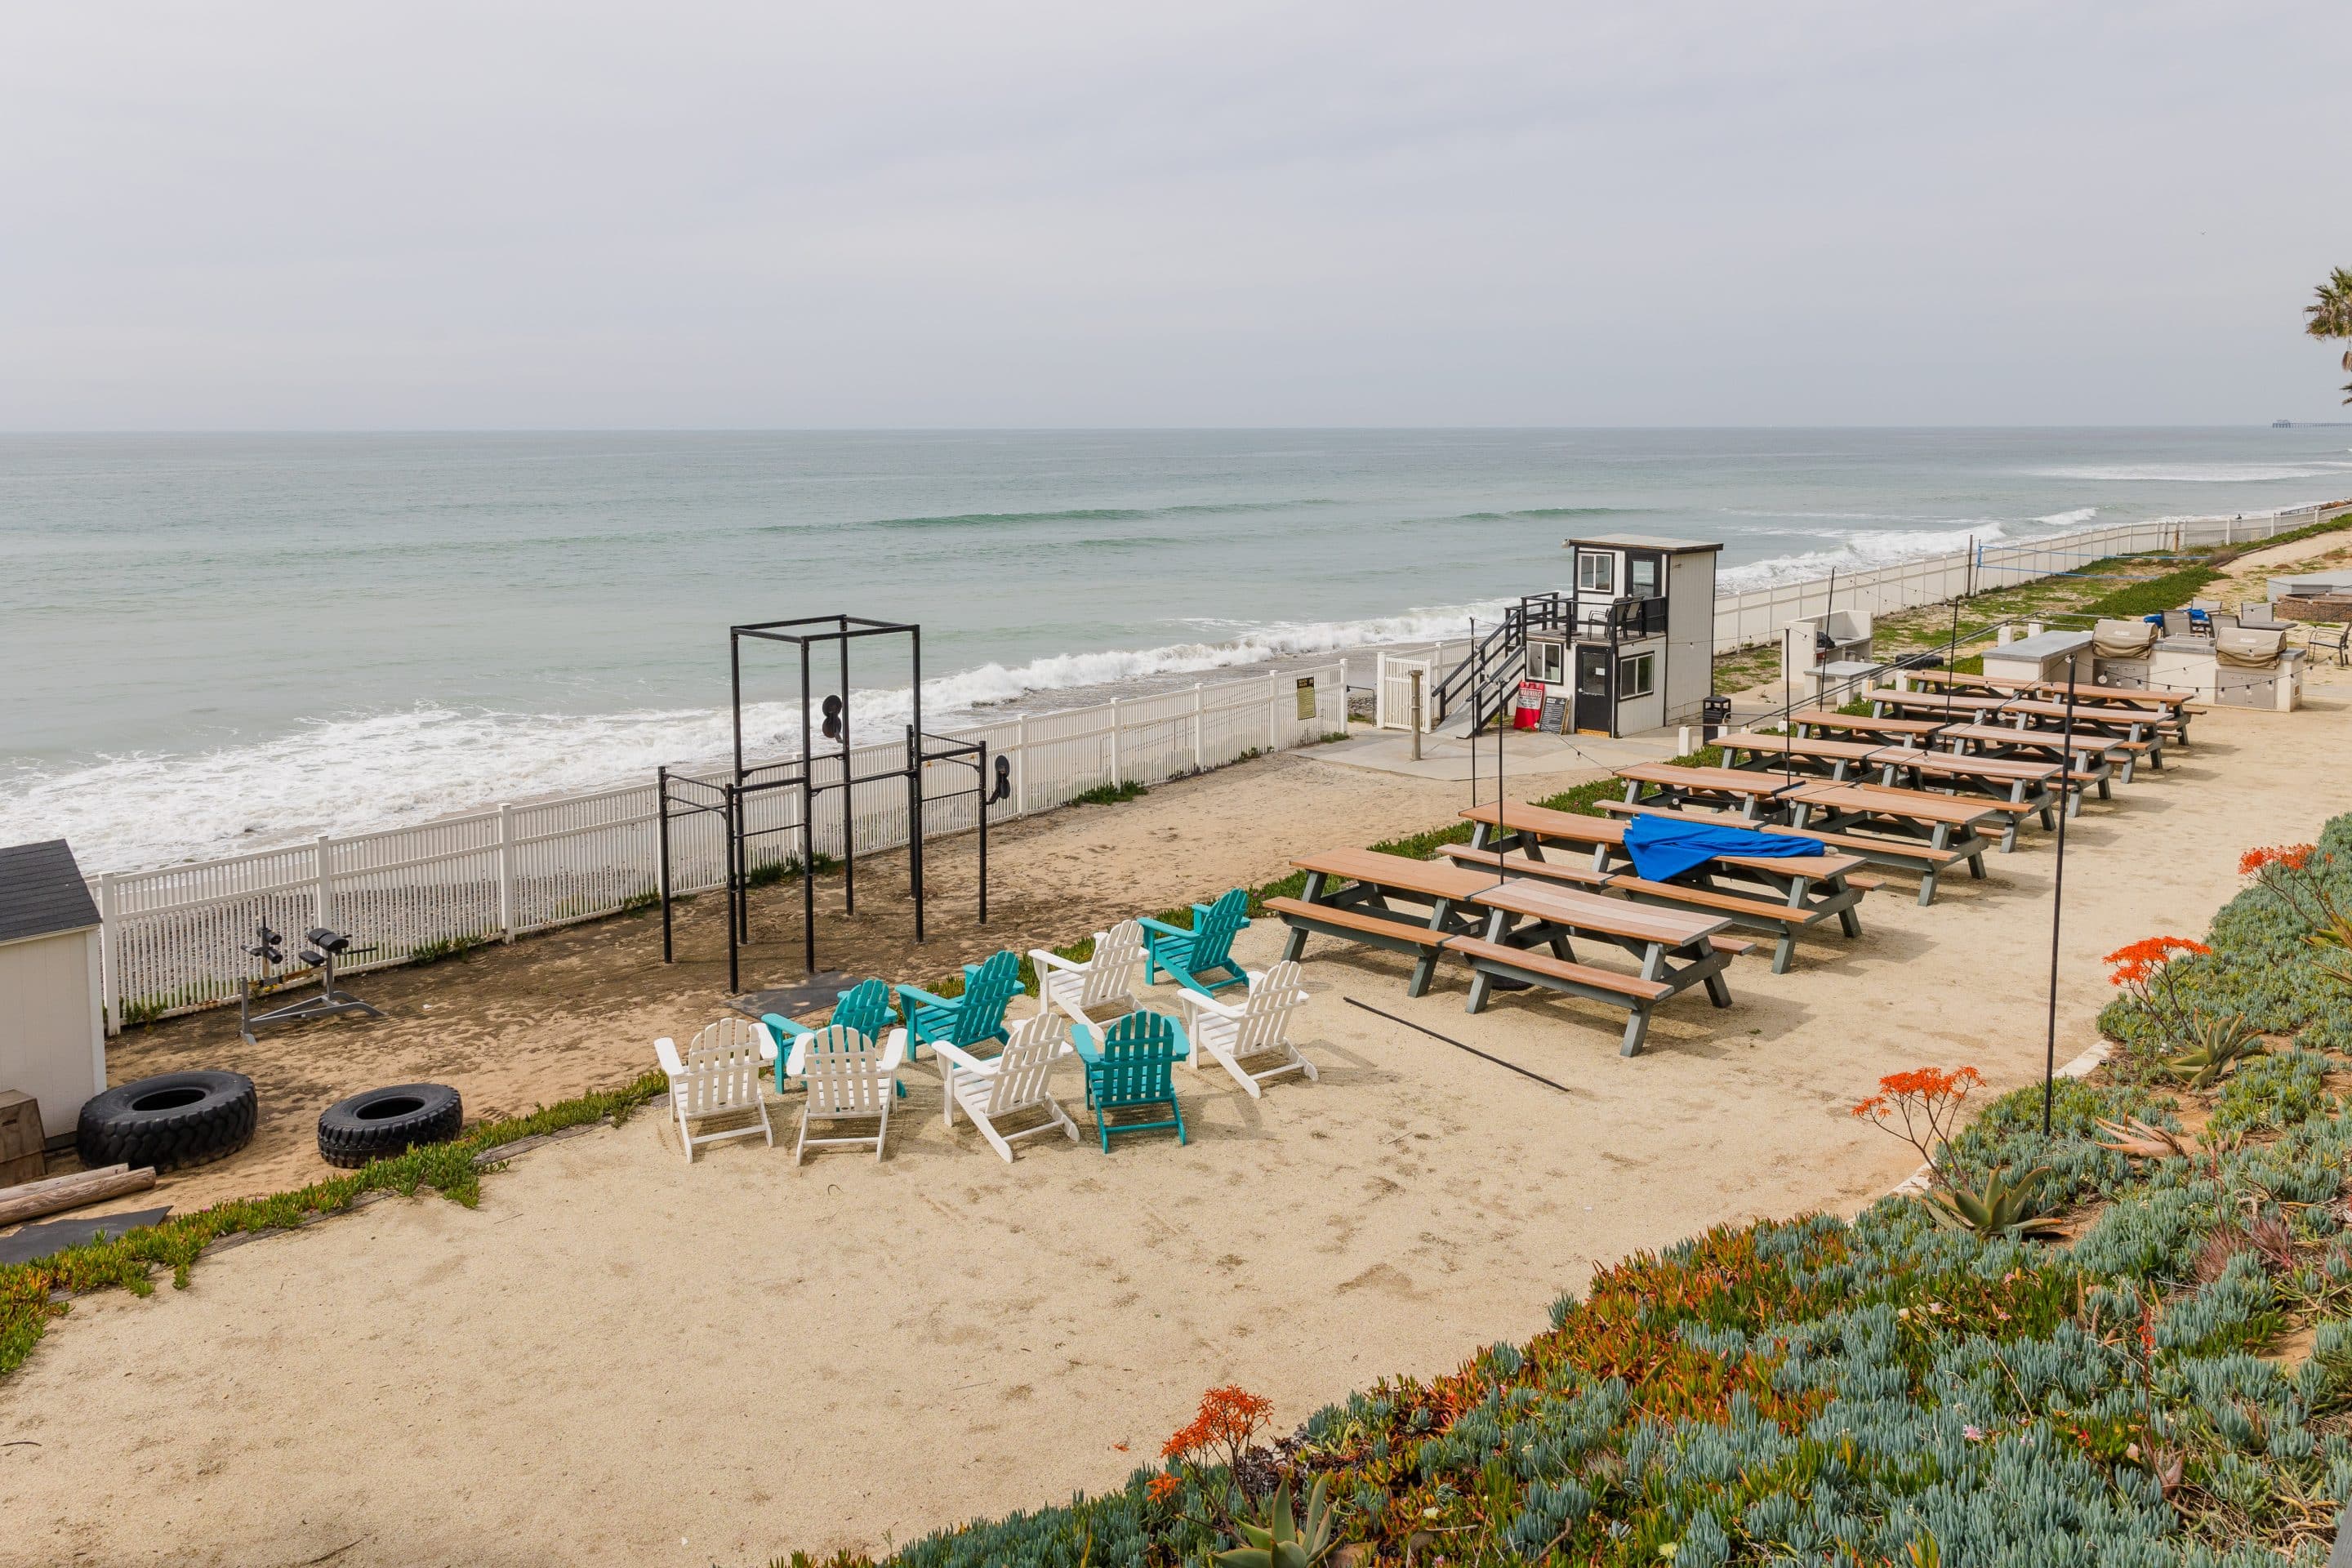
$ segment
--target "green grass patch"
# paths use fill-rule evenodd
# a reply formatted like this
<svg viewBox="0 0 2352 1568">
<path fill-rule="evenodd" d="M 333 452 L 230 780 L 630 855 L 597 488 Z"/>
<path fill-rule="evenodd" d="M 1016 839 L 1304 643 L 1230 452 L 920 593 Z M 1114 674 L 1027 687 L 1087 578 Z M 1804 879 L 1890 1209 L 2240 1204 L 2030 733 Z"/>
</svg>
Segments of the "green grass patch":
<svg viewBox="0 0 2352 1568">
<path fill-rule="evenodd" d="M 1148 794 L 1148 788 L 1138 781 L 1129 780 L 1114 784 L 1105 784 L 1094 786 L 1071 796 L 1067 804 L 1074 805 L 1111 805 L 1133 800 Z"/>
<path fill-rule="evenodd" d="M 2183 606 L 2198 592 L 2224 574 L 2214 567 L 2200 564 L 2185 567 L 2109 592 L 2085 605 L 2078 613 L 2087 616 L 2109 618 L 2131 618 Z"/>
</svg>

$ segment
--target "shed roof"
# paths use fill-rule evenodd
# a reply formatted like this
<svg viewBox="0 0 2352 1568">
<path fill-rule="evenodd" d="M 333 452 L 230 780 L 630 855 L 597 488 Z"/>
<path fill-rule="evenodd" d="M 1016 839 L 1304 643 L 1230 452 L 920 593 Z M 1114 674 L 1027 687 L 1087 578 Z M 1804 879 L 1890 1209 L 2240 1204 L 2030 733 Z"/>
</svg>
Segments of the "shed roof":
<svg viewBox="0 0 2352 1568">
<path fill-rule="evenodd" d="M 0 943 L 88 929 L 100 924 L 100 916 L 66 840 L 59 838 L 0 848 Z"/>
<path fill-rule="evenodd" d="M 1631 533 L 1616 533 L 1571 538 L 1563 542 L 1563 548 L 1573 549 L 1580 545 L 1621 549 L 1651 550 L 1672 553 L 1720 552 L 1724 547 L 1722 542 L 1700 542 Z"/>
</svg>

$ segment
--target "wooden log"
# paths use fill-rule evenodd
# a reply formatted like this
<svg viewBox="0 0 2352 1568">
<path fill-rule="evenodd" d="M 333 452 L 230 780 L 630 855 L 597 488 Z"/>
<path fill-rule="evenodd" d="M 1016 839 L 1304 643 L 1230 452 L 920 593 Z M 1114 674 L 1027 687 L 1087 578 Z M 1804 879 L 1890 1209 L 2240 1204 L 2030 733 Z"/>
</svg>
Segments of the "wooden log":
<svg viewBox="0 0 2352 1568">
<path fill-rule="evenodd" d="M 123 1164 L 91 1171 L 79 1172 L 0 1190 L 0 1226 L 151 1188 L 156 1184 L 156 1172 L 149 1166 L 132 1170 Z"/>
</svg>

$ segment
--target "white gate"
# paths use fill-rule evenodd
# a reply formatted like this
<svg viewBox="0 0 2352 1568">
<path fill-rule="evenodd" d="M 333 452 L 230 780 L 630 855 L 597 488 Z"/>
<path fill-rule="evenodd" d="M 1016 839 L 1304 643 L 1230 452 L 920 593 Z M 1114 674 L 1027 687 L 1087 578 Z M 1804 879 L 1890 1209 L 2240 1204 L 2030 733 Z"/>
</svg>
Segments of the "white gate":
<svg viewBox="0 0 2352 1568">
<path fill-rule="evenodd" d="M 1403 657 L 1383 653 L 1378 655 L 1376 682 L 1375 722 L 1377 728 L 1408 731 L 1413 728 L 1413 676 L 1418 673 L 1422 705 L 1422 729 L 1430 729 L 1430 705 L 1435 679 L 1433 660 L 1428 657 Z"/>
</svg>

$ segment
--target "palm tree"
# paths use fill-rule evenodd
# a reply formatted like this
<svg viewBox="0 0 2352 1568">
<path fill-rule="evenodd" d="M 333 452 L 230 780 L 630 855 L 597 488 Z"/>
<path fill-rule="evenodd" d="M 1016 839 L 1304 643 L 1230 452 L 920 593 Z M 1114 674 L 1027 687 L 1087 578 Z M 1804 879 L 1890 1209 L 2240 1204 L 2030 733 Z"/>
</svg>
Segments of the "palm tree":
<svg viewBox="0 0 2352 1568">
<path fill-rule="evenodd" d="M 2336 268 L 2329 279 L 2316 289 L 2316 302 L 2306 308 L 2306 333 L 2319 339 L 2352 339 L 2352 269 Z M 2347 350 L 2341 360 L 2346 371 L 2352 371 L 2352 350 Z M 2352 405 L 2352 384 L 2347 384 L 2345 403 Z"/>
</svg>

